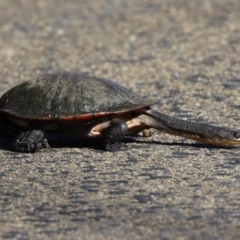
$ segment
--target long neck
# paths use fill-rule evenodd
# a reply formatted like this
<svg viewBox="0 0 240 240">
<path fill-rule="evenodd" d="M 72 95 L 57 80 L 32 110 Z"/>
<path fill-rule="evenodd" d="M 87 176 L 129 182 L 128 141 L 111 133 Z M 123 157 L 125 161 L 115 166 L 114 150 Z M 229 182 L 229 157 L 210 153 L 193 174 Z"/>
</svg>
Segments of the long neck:
<svg viewBox="0 0 240 240">
<path fill-rule="evenodd" d="M 203 124 L 184 120 L 173 117 L 157 112 L 153 110 L 146 111 L 146 113 L 153 118 L 152 127 L 162 131 L 170 134 L 192 139 L 202 142 L 220 146 L 229 146 L 240 145 L 239 139 L 237 142 L 233 137 L 235 133 L 239 134 L 239 131 L 234 130 L 224 127 L 219 127 L 206 124 Z"/>
</svg>

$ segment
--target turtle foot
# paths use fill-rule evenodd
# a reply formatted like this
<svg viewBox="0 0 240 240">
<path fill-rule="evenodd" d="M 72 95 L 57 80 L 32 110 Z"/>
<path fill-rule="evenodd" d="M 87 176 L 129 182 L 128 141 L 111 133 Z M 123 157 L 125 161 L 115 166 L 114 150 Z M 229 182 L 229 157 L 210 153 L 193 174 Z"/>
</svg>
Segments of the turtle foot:
<svg viewBox="0 0 240 240">
<path fill-rule="evenodd" d="M 109 151 L 114 152 L 119 150 L 125 146 L 126 145 L 122 142 L 121 141 L 124 137 L 128 131 L 128 127 L 125 121 L 115 118 L 116 119 L 112 119 L 109 126 L 103 131 L 103 134 L 105 138 L 105 143 L 104 141 L 105 147 L 105 149 Z"/>
<path fill-rule="evenodd" d="M 38 130 L 34 130 L 30 131 L 23 132 L 15 139 L 14 146 L 15 150 L 21 152 L 36 152 L 43 148 L 43 147 L 48 148 L 50 148 L 49 143 L 48 145 L 47 139 L 43 138 L 44 134 L 42 131 Z"/>
</svg>

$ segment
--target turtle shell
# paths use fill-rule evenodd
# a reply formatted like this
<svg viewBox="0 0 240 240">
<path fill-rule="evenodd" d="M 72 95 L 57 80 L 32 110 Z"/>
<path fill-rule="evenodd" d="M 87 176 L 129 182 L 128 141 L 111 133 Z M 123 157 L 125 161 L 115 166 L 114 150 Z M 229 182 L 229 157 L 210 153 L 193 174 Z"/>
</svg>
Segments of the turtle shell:
<svg viewBox="0 0 240 240">
<path fill-rule="evenodd" d="M 87 117 L 94 114 L 96 116 L 103 116 L 112 113 L 125 112 L 152 105 L 154 102 L 146 98 L 140 96 L 112 81 L 105 79 L 80 75 L 78 74 L 64 73 L 62 74 L 53 74 L 27 81 L 11 89 L 2 96 L 0 100 L 0 111 L 20 118 L 29 119 L 47 120 L 56 119 L 63 119 L 67 120 L 76 119 L 87 119 Z"/>
</svg>

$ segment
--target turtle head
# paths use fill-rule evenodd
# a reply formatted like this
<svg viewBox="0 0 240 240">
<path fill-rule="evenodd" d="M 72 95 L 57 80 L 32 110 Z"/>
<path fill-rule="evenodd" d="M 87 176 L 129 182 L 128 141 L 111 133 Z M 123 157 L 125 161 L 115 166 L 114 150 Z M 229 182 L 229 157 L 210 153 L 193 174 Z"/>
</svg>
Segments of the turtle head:
<svg viewBox="0 0 240 240">
<path fill-rule="evenodd" d="M 219 134 L 221 141 L 220 139 L 221 145 L 229 147 L 234 146 L 240 146 L 240 130 L 236 130 L 227 128 L 223 128 L 219 131 L 218 135 Z"/>
</svg>

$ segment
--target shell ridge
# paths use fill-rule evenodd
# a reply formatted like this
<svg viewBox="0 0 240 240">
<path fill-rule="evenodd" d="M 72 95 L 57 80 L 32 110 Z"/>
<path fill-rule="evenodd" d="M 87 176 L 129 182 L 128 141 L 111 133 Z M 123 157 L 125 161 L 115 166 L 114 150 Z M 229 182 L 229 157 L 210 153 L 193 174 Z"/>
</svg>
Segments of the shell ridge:
<svg viewBox="0 0 240 240">
<path fill-rule="evenodd" d="M 51 108 L 49 110 L 51 111 L 51 115 L 53 116 L 56 114 L 54 113 L 56 109 L 53 108 L 56 106 L 56 97 L 59 96 L 59 91 L 58 91 L 60 84 L 60 79 L 61 79 L 59 75 L 56 80 L 56 85 L 57 85 L 55 89 L 55 93 L 50 96 L 52 96 L 50 102 L 51 100 Z M 54 80 L 52 79 L 50 78 L 50 80 Z"/>
<path fill-rule="evenodd" d="M 24 99 L 23 107 L 22 108 L 22 112 L 25 112 L 25 108 L 26 109 L 28 104 L 27 103 L 28 98 L 30 97 L 31 93 L 30 91 L 27 91 L 26 95 L 27 95 Z M 34 107 L 34 104 L 33 105 Z M 36 106 L 35 105 L 35 107 L 36 107 Z"/>
</svg>

